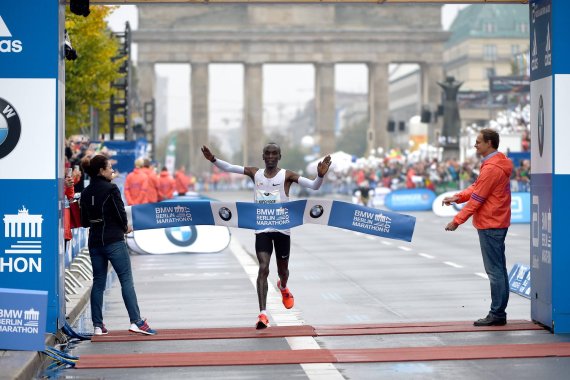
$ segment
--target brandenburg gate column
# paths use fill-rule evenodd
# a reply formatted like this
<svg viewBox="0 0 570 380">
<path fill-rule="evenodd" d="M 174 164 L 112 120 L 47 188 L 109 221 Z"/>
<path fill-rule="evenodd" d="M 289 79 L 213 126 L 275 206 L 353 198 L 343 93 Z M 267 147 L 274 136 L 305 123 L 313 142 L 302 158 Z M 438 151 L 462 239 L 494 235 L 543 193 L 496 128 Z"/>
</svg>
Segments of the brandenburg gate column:
<svg viewBox="0 0 570 380">
<path fill-rule="evenodd" d="M 209 103 L 209 78 L 208 63 L 201 63 L 191 63 L 191 126 L 190 141 L 189 145 L 190 149 L 190 169 L 198 176 L 211 167 L 202 156 L 200 147 L 203 145 L 209 145 L 208 122 Z"/>
<path fill-rule="evenodd" d="M 244 68 L 244 102 L 243 115 L 244 131 L 242 143 L 243 155 L 243 166 L 262 166 L 261 158 L 263 147 L 267 142 L 263 133 L 263 83 L 262 64 L 245 63 Z"/>
<path fill-rule="evenodd" d="M 154 62 L 139 62 L 137 66 L 138 87 L 141 98 L 141 103 L 143 104 L 146 102 L 150 101 L 154 98 L 155 84 L 155 79 L 156 81 Z"/>
<path fill-rule="evenodd" d="M 439 125 L 435 124 L 433 113 L 437 112 L 438 105 L 442 104 L 442 89 L 438 86 L 437 82 L 443 82 L 443 64 L 441 63 L 436 64 L 432 63 L 420 63 L 421 71 L 421 94 L 422 106 L 427 107 L 432 114 L 428 131 L 428 143 L 437 144 L 436 137 L 436 131 L 441 132 Z"/>
<path fill-rule="evenodd" d="M 332 154 L 335 150 L 335 84 L 334 63 L 319 63 L 315 65 L 316 70 L 315 97 L 316 119 L 316 141 L 320 148 L 320 155 Z"/>
<path fill-rule="evenodd" d="M 388 64 L 375 62 L 368 64 L 369 86 L 369 128 L 367 134 L 367 151 L 365 157 L 370 153 L 371 149 L 382 147 L 386 153 L 391 144 L 390 138 L 387 132 L 387 127 L 389 107 L 388 100 Z"/>
</svg>

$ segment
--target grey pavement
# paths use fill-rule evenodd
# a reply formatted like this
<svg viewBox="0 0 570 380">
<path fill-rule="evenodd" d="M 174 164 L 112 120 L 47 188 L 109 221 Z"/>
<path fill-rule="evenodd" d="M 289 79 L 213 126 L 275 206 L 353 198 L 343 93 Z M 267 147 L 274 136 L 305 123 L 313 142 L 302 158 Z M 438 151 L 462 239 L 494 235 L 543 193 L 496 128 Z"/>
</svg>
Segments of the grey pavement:
<svg viewBox="0 0 570 380">
<path fill-rule="evenodd" d="M 383 239 L 324 226 L 306 225 L 293 229 L 289 284 L 297 302 L 292 310 L 284 310 L 275 286 L 277 268 L 272 260 L 268 306 L 272 325 L 310 324 L 316 326 L 340 324 L 384 323 L 424 321 L 469 321 L 485 316 L 490 302 L 488 280 L 482 277 L 483 269 L 476 232 L 468 223 L 452 233 L 443 230 L 447 220 L 426 213 L 413 213 L 417 218 L 416 229 L 412 243 Z M 132 255 L 135 284 L 142 313 L 154 329 L 222 327 L 253 327 L 258 311 L 254 284 L 257 268 L 254 252 L 254 236 L 251 230 L 232 229 L 232 242 L 228 248 L 218 254 Z M 117 369 L 68 369 L 53 373 L 51 379 L 186 379 L 190 378 L 243 379 L 437 379 L 566 379 L 570 358 L 552 358 L 532 359 L 472 360 L 452 361 L 302 365 L 225 366 Z M 552 334 L 545 330 L 517 331 L 354 336 L 344 337 L 237 339 L 158 341 L 119 343 L 102 343 L 82 342 L 71 350 L 74 355 L 127 353 L 200 352 L 279 350 L 307 348 L 383 348 L 569 342 L 570 337 Z M 105 322 L 110 331 L 129 329 L 128 317 L 121 298 L 119 282 L 113 279 L 105 297 Z M 508 267 L 517 262 L 528 263 L 529 225 L 513 225 L 509 231 L 507 242 Z M 74 304 L 68 306 L 68 313 L 79 316 L 71 321 L 78 332 L 92 332 L 86 296 L 76 296 Z M 510 319 L 530 319 L 530 301 L 512 293 L 507 313 Z M 236 200 L 250 201 L 250 192 L 207 194 L 224 201 Z M 16 360 L 1 360 L 3 374 L 5 364 Z"/>
</svg>

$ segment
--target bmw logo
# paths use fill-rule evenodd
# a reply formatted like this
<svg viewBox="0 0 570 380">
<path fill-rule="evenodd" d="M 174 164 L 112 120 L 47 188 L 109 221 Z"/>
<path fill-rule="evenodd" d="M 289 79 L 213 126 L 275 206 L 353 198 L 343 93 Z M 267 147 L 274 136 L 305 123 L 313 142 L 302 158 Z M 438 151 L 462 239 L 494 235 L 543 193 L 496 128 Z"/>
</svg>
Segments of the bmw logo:
<svg viewBox="0 0 570 380">
<path fill-rule="evenodd" d="M 231 210 L 226 207 L 223 207 L 219 209 L 219 215 L 221 219 L 225 221 L 229 221 L 232 217 L 232 213 Z"/>
<path fill-rule="evenodd" d="M 320 205 L 314 205 L 310 210 L 309 215 L 313 218 L 317 218 L 321 217 L 324 212 L 324 208 Z"/>
<path fill-rule="evenodd" d="M 542 158 L 543 153 L 544 143 L 544 109 L 543 98 L 541 94 L 539 99 L 538 120 L 538 137 L 539 153 Z"/>
<path fill-rule="evenodd" d="M 21 122 L 18 114 L 12 105 L 4 99 L 0 97 L 0 159 L 3 158 L 12 152 L 16 146 L 19 140 L 21 132 Z"/>
<path fill-rule="evenodd" d="M 165 228 L 165 232 L 168 240 L 173 244 L 177 246 L 184 247 L 188 247 L 196 241 L 197 237 L 197 231 L 195 226 L 184 226 L 180 227 Z"/>
</svg>

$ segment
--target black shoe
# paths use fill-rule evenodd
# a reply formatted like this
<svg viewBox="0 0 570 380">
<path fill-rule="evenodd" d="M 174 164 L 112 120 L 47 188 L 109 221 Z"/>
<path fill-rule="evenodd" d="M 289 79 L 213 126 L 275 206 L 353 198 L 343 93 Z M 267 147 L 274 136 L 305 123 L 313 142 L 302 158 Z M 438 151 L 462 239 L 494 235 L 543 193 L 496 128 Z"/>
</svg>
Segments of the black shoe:
<svg viewBox="0 0 570 380">
<path fill-rule="evenodd" d="M 485 318 L 479 319 L 472 324 L 475 326 L 503 326 L 507 324 L 507 322 L 506 318 L 498 318 L 488 314 Z"/>
</svg>

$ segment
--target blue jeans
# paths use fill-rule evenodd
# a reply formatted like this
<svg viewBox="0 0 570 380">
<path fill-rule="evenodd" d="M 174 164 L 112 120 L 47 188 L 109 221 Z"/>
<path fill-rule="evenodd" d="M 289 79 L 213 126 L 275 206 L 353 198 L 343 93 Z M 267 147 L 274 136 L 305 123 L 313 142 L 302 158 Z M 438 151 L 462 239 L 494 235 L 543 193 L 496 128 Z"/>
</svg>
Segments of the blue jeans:
<svg viewBox="0 0 570 380">
<path fill-rule="evenodd" d="M 103 298 L 107 280 L 108 264 L 110 262 L 118 277 L 121 285 L 122 297 L 128 312 L 131 324 L 141 320 L 133 279 L 130 259 L 127 247 L 125 241 L 120 241 L 101 247 L 90 248 L 90 255 L 93 271 L 93 284 L 90 302 L 93 325 L 101 327 L 103 324 L 103 316 L 102 312 Z"/>
<path fill-rule="evenodd" d="M 509 298 L 509 290 L 508 275 L 506 267 L 505 246 L 505 240 L 508 228 L 500 228 L 496 229 L 479 229 L 478 233 L 485 270 L 490 280 L 491 300 L 490 314 L 494 317 L 499 318 L 506 318 L 506 314 L 505 310 L 507 306 Z"/>
</svg>

